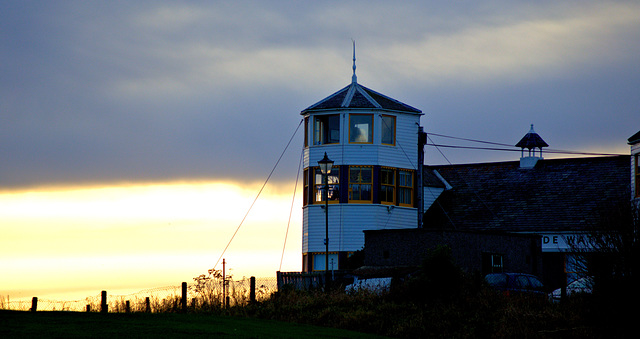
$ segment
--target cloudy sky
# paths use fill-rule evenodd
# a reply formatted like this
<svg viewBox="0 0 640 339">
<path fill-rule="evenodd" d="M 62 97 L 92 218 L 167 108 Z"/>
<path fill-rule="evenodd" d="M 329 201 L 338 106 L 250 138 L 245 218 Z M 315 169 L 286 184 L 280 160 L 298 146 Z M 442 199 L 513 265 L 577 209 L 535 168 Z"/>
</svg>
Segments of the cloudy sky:
<svg viewBox="0 0 640 339">
<path fill-rule="evenodd" d="M 300 111 L 347 85 L 351 79 L 352 39 L 356 40 L 358 83 L 423 110 L 422 125 L 430 133 L 515 145 L 532 124 L 553 150 L 628 154 L 627 138 L 640 130 L 638 109 L 640 105 L 640 4 L 636 1 L 495 1 L 448 2 L 330 1 L 317 2 L 275 1 L 0 1 L 0 189 L 8 201 L 25 192 L 115 185 L 119 187 L 186 182 L 197 190 L 197 182 L 231 183 L 255 195 L 300 122 Z M 426 164 L 517 160 L 520 153 L 427 147 Z M 303 138 L 299 131 L 272 180 L 282 184 L 294 182 Z M 281 187 L 273 197 L 289 208 L 287 199 L 278 196 L 290 188 Z M 431 140 L 440 144 L 461 143 L 434 135 Z M 224 230 L 225 242 L 245 210 L 236 217 L 231 232 Z M 13 225 L 3 220 L 5 231 Z"/>
<path fill-rule="evenodd" d="M 392 3 L 385 1 L 290 2 L 286 1 L 232 2 L 190 1 L 4 1 L 0 13 L 0 112 L 2 120 L 0 127 L 0 183 L 4 188 L 46 184 L 218 178 L 262 181 L 300 121 L 299 112 L 349 83 L 351 70 L 351 38 L 357 43 L 357 74 L 360 83 L 424 111 L 422 122 L 427 132 L 512 144 L 524 136 L 532 122 L 551 148 L 578 151 L 627 152 L 626 139 L 639 130 L 638 111 L 640 104 L 640 4 L 633 1 L 568 1 L 516 2 L 512 1 Z M 447 150 L 451 162 L 513 160 L 518 154 Z M 426 163 L 443 163 L 441 155 L 430 152 Z M 296 164 L 297 155 L 287 165 Z"/>
</svg>

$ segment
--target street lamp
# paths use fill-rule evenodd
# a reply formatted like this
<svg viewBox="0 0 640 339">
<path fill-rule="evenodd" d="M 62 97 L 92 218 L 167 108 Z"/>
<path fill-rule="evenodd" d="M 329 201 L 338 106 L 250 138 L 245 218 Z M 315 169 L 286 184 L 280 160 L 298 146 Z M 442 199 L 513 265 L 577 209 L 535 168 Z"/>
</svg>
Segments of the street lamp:
<svg viewBox="0 0 640 339">
<path fill-rule="evenodd" d="M 327 153 L 325 151 L 324 158 L 318 162 L 324 181 L 325 219 L 325 250 L 325 290 L 328 291 L 329 287 L 330 274 L 328 266 L 329 246 L 328 223 L 328 202 L 329 198 L 328 193 L 329 193 L 328 176 L 331 172 L 332 167 L 334 162 L 327 157 Z"/>
</svg>

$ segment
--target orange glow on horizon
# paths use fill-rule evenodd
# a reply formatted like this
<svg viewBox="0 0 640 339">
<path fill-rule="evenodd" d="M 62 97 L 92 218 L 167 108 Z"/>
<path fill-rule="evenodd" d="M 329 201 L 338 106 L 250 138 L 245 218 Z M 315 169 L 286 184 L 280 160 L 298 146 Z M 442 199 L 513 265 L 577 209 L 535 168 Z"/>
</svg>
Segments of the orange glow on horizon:
<svg viewBox="0 0 640 339">
<path fill-rule="evenodd" d="M 3 236 L 0 240 L 0 294 L 21 294 L 31 291 L 84 289 L 102 285 L 100 289 L 129 287 L 137 290 L 192 281 L 193 277 L 206 272 L 215 265 L 258 193 L 260 186 L 225 182 L 182 182 L 150 184 L 30 189 L 23 191 L 0 192 L 0 230 Z M 279 267 L 293 194 L 293 185 L 282 184 L 272 187 L 267 185 L 246 218 L 224 256 L 228 264 L 227 268 L 235 277 L 252 276 L 274 276 Z M 301 258 L 301 203 L 297 197 L 293 208 L 282 271 L 300 270 Z M 221 261 L 215 269 L 222 269 Z"/>
</svg>

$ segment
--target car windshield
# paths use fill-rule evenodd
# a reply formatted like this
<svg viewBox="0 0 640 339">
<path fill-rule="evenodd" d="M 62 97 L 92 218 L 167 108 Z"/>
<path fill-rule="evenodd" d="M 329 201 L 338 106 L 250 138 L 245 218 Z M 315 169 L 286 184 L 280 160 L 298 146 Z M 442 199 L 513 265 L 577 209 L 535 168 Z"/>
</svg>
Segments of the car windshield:
<svg viewBox="0 0 640 339">
<path fill-rule="evenodd" d="M 531 287 L 530 281 L 529 280 L 527 276 L 521 275 L 519 275 L 515 277 L 514 278 L 515 287 L 521 289 L 530 289 Z"/>
<path fill-rule="evenodd" d="M 529 277 L 529 280 L 531 284 L 534 289 L 541 289 L 543 288 L 543 284 L 537 278 L 533 277 Z"/>
<path fill-rule="evenodd" d="M 502 274 L 490 274 L 486 276 L 486 278 L 487 282 L 491 285 L 497 287 L 506 287 L 507 283 L 507 276 Z"/>
</svg>

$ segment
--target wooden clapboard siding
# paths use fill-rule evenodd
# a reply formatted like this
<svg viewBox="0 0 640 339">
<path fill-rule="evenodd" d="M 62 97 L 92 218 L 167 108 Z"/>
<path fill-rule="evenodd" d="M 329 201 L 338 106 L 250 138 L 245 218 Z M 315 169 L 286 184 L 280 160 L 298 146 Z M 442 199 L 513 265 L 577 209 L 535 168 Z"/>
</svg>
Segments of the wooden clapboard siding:
<svg viewBox="0 0 640 339">
<path fill-rule="evenodd" d="M 424 211 L 428 210 L 438 197 L 444 190 L 444 188 L 434 187 L 424 187 L 423 190 L 423 209 Z"/>
<path fill-rule="evenodd" d="M 329 251 L 355 251 L 361 249 L 364 245 L 364 230 L 409 228 L 417 227 L 417 210 L 413 208 L 395 207 L 388 207 L 384 205 L 362 204 L 329 205 Z M 323 206 L 314 205 L 305 207 L 303 211 L 303 234 L 307 235 L 303 241 L 303 253 L 310 252 L 325 252 L 324 242 L 325 234 L 325 218 Z"/>
</svg>

